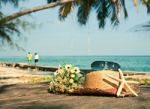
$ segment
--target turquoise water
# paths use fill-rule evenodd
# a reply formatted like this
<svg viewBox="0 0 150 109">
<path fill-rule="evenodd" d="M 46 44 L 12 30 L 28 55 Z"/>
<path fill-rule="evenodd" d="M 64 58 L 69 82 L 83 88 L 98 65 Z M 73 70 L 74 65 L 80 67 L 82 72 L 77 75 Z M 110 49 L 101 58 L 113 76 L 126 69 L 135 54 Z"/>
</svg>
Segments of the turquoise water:
<svg viewBox="0 0 150 109">
<path fill-rule="evenodd" d="M 90 66 L 93 61 L 98 61 L 96 60 L 103 61 L 111 61 L 119 63 L 121 65 L 121 69 L 123 70 L 138 71 L 150 72 L 150 56 L 40 56 L 40 60 L 38 64 L 41 65 L 57 66 L 63 64 L 73 64 L 79 67 L 79 68 L 90 69 Z M 21 57 L 21 56 L 19 57 L 0 57 L 0 61 L 11 62 L 21 62 L 25 63 L 27 62 L 26 57 Z"/>
</svg>

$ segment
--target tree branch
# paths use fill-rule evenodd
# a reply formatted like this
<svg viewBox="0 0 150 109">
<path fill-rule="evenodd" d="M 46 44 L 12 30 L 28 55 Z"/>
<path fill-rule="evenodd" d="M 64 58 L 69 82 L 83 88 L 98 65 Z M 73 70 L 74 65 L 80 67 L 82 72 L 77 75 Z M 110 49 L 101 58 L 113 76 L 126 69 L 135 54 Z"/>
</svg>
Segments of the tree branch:
<svg viewBox="0 0 150 109">
<path fill-rule="evenodd" d="M 4 24 L 16 18 L 23 16 L 27 14 L 29 14 L 33 12 L 35 12 L 46 9 L 58 6 L 59 5 L 63 5 L 63 4 L 76 1 L 77 0 L 61 0 L 59 1 L 58 1 L 44 5 L 35 7 L 28 9 L 23 10 L 10 15 L 5 17 L 1 19 L 0 20 L 0 24 Z"/>
</svg>

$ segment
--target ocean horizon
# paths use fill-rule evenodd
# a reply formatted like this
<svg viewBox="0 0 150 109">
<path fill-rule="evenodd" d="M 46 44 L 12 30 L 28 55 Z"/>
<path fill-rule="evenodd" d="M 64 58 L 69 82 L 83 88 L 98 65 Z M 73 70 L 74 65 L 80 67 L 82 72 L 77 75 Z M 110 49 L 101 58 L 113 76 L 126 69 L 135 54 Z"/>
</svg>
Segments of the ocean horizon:
<svg viewBox="0 0 150 109">
<path fill-rule="evenodd" d="M 39 62 L 38 65 L 52 66 L 56 66 L 56 67 L 60 65 L 67 64 L 72 64 L 80 68 L 81 69 L 90 69 L 91 67 L 91 63 L 95 61 L 112 61 L 117 63 L 120 64 L 122 70 L 125 71 L 137 71 L 146 72 L 150 72 L 150 56 L 40 56 Z M 4 62 L 19 63 L 27 63 L 27 60 L 25 56 L 0 56 L 0 62 Z M 34 64 L 34 61 L 32 61 L 32 64 Z"/>
</svg>

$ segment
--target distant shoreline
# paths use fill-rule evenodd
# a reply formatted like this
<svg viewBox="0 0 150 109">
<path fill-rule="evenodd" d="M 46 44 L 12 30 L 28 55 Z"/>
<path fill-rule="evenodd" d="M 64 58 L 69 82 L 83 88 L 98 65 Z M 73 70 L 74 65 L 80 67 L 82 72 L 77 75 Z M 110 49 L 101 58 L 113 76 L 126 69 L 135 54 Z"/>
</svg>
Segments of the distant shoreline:
<svg viewBox="0 0 150 109">
<path fill-rule="evenodd" d="M 123 56 L 127 57 L 130 56 L 128 57 L 133 56 L 142 57 L 140 56 L 144 57 L 142 56 L 148 56 L 149 58 L 150 55 L 40 55 L 43 56 L 47 56 L 45 57 L 50 56 L 54 57 L 52 56 L 59 57 L 63 57 L 61 56 L 65 57 L 69 57 L 72 56 L 70 57 L 75 56 L 77 57 L 80 56 L 78 57 L 83 56 L 83 57 L 86 56 L 103 56 L 101 57 L 105 56 L 103 57 L 108 56 L 117 56 L 115 57 L 119 56 Z M 25 55 L 20 55 L 16 56 L 18 55 L 12 55 L 14 56 L 10 55 L 11 56 L 7 55 L 9 56 L 3 55 L 4 56 L 0 55 L 0 57 L 25 57 Z"/>
<path fill-rule="evenodd" d="M 11 62 L 0 62 L 0 66 L 9 67 L 18 68 L 26 70 L 30 68 L 31 69 L 35 69 L 35 68 L 42 71 L 48 71 L 55 72 L 57 70 L 58 66 L 53 66 L 39 65 L 35 66 L 34 64 L 22 63 L 17 63 L 13 62 L 15 63 Z M 140 71 L 134 71 L 126 70 L 124 71 L 123 69 L 123 73 L 126 75 L 145 75 L 150 74 L 150 72 Z M 93 71 L 92 69 L 82 69 L 80 70 L 86 73 Z"/>
<path fill-rule="evenodd" d="M 95 61 L 108 61 L 117 63 L 121 66 L 121 70 L 124 71 L 142 72 L 150 73 L 150 62 L 147 60 L 150 60 L 150 56 L 117 56 L 84 56 L 44 56 L 40 55 L 40 58 L 38 64 L 40 66 L 52 66 L 56 67 L 60 65 L 67 64 L 72 64 L 80 68 L 81 69 L 91 69 L 91 63 Z M 28 63 L 26 56 L 21 56 L 15 57 L 11 56 L 9 57 L 5 56 L 7 57 L 0 57 L 0 62 L 3 61 L 1 62 L 18 63 Z M 31 63 L 34 64 L 34 60 L 33 59 Z"/>
</svg>

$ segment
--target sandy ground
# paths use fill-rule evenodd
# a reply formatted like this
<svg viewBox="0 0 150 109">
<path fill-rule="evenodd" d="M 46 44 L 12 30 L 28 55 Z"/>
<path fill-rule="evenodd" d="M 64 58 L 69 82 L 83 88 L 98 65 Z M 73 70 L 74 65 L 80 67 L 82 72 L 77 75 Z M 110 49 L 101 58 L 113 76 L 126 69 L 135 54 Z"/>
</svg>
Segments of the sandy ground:
<svg viewBox="0 0 150 109">
<path fill-rule="evenodd" d="M 4 67 L 0 66 L 0 85 L 5 83 L 9 83 L 7 84 L 12 83 L 12 84 L 15 83 L 13 84 L 20 83 L 26 83 L 30 80 L 27 79 L 27 80 L 21 78 L 35 76 L 39 76 L 43 75 L 52 74 L 52 72 L 47 72 L 39 71 L 35 69 L 31 71 L 32 70 L 23 70 L 11 67 Z M 135 78 L 143 78 L 150 79 L 150 72 L 145 75 L 140 75 L 126 76 L 126 78 L 130 77 Z"/>
<path fill-rule="evenodd" d="M 15 84 L 22 83 L 27 83 L 33 81 L 31 80 L 34 76 L 34 78 L 37 77 L 44 77 L 40 74 L 44 74 L 43 75 L 47 72 L 37 71 L 36 69 L 31 71 L 32 70 L 23 70 L 10 67 L 1 67 L 0 65 L 0 86 L 5 85 Z M 51 73 L 50 71 L 49 73 Z"/>
<path fill-rule="evenodd" d="M 35 84 L 20 84 L 7 86 L 3 87 L 0 91 L 0 109 L 150 109 L 150 86 L 141 86 L 141 92 L 139 96 L 137 97 L 130 97 L 120 98 L 104 96 L 84 96 L 70 95 L 60 94 L 62 95 L 56 94 L 48 93 L 48 88 L 47 83 L 37 83 Z"/>
<path fill-rule="evenodd" d="M 7 84 L 13 84 L 20 83 L 24 83 L 28 82 L 24 80 L 20 80 L 19 77 L 24 77 L 24 76 L 28 77 L 32 75 L 28 72 L 28 71 L 16 69 L 8 67 L 0 67 L 0 85 Z"/>
<path fill-rule="evenodd" d="M 28 83 L 29 80 L 21 79 L 24 77 L 29 77 L 34 75 L 32 74 L 38 74 L 43 73 L 45 72 L 31 71 L 33 72 L 22 70 L 12 68 L 0 67 L 0 109 L 150 109 L 150 86 L 141 86 L 141 91 L 138 97 L 129 97 L 121 98 L 102 96 L 80 96 L 74 95 L 56 94 L 48 93 L 48 83 Z"/>
</svg>

